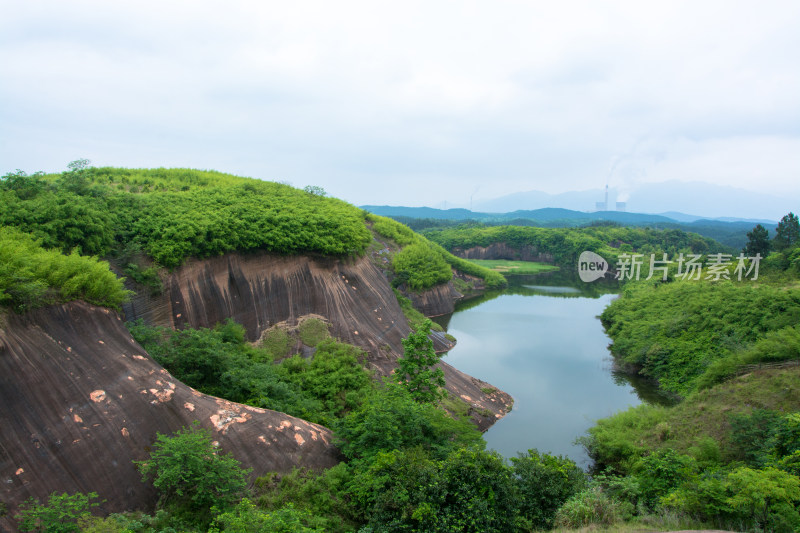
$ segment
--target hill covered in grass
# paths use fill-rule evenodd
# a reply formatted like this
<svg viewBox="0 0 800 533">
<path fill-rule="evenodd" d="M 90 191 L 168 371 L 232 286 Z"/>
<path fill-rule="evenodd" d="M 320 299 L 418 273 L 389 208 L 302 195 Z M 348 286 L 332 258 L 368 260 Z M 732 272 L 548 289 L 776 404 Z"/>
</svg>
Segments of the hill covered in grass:
<svg viewBox="0 0 800 533">
<path fill-rule="evenodd" d="M 29 174 L 18 170 L 0 178 L 0 226 L 12 226 L 39 239 L 44 248 L 99 256 L 129 258 L 143 251 L 159 267 L 174 269 L 190 257 L 207 258 L 230 252 L 265 251 L 283 255 L 307 254 L 339 257 L 362 256 L 374 238 L 366 222 L 374 225 L 376 219 L 364 211 L 341 200 L 327 197 L 317 186 L 300 190 L 284 184 L 234 176 L 214 171 L 183 169 L 130 169 L 106 167 L 90 167 L 85 160 L 70 163 L 70 170 L 59 174 Z M 399 238 L 398 245 L 411 248 L 401 252 L 396 259 L 397 271 L 409 279 L 411 290 L 423 290 L 451 279 L 450 267 L 463 269 L 496 285 L 503 282 L 494 273 L 463 262 L 394 222 L 389 220 L 377 223 L 377 231 L 395 225 L 401 229 L 384 230 Z"/>
</svg>

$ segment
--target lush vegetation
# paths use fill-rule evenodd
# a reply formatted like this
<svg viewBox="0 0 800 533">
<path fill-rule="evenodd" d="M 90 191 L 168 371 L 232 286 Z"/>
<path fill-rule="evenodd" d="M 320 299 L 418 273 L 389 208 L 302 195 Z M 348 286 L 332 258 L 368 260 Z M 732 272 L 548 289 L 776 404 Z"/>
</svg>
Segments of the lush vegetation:
<svg viewBox="0 0 800 533">
<path fill-rule="evenodd" d="M 283 402 L 290 412 L 299 405 L 308 419 L 324 420 L 334 429 L 336 441 L 346 461 L 320 474 L 298 469 L 282 477 L 274 474 L 257 479 L 248 490 L 246 473 L 234 458 L 215 449 L 209 433 L 196 427 L 182 429 L 171 435 L 159 435 L 147 459 L 137 463 L 144 477 L 158 489 L 159 502 L 157 514 L 129 513 L 102 518 L 89 516 L 92 495 L 54 495 L 46 505 L 32 500 L 18 518 L 39 531 L 66 524 L 64 531 L 131 532 L 174 531 L 242 532 L 259 531 L 361 531 L 524 532 L 553 526 L 560 506 L 586 488 L 587 476 L 572 460 L 531 451 L 507 462 L 494 452 L 485 452 L 482 436 L 468 420 L 449 414 L 440 401 L 438 374 L 431 368 L 438 358 L 429 354 L 427 323 L 405 342 L 405 373 L 377 385 L 363 371 L 350 348 L 323 337 L 318 324 L 312 324 L 318 346 L 310 362 L 292 356 L 277 362 L 269 360 L 263 349 L 246 344 L 241 326 L 229 322 L 214 329 L 171 331 L 131 323 L 132 333 L 178 377 L 198 388 L 233 398 L 257 398 L 257 405 Z M 241 383 L 239 376 L 249 376 L 249 383 Z"/>
<path fill-rule="evenodd" d="M 363 366 L 364 354 L 357 348 L 331 339 L 321 340 L 317 343 L 314 357 L 308 360 L 297 355 L 274 362 L 269 347 L 255 347 L 246 342 L 243 327 L 231 321 L 214 329 L 188 329 L 176 331 L 171 329 L 146 326 L 140 322 L 127 324 L 135 339 L 161 364 L 182 382 L 205 393 L 254 406 L 283 412 L 328 426 L 340 415 L 361 405 L 375 385 L 371 375 Z"/>
<path fill-rule="evenodd" d="M 800 529 L 800 369 L 800 295 L 797 285 L 797 219 L 790 214 L 781 221 L 776 238 L 765 243 L 764 232 L 756 226 L 745 250 L 770 254 L 763 263 L 758 281 L 675 281 L 630 283 L 601 317 L 613 341 L 612 352 L 623 366 L 655 380 L 665 389 L 684 397 L 682 401 L 671 407 L 644 404 L 600 421 L 581 440 L 595 462 L 594 482 L 605 496 L 628 508 L 629 514 L 672 513 L 715 527 L 745 531 L 796 531 Z"/>
<path fill-rule="evenodd" d="M 117 254 L 125 245 L 135 243 L 161 266 L 174 268 L 189 257 L 209 257 L 231 251 L 266 250 L 282 254 L 309 253 L 342 256 L 363 253 L 371 240 L 362 211 L 342 201 L 277 183 L 231 176 L 216 172 L 181 169 L 138 170 L 88 167 L 88 162 L 77 162 L 70 170 L 59 175 L 27 174 L 21 171 L 5 175 L 0 181 L 0 226 L 14 226 L 41 239 L 45 247 L 101 255 Z"/>
<path fill-rule="evenodd" d="M 129 293 L 124 288 L 122 281 L 110 271 L 108 263 L 99 260 L 95 257 L 80 255 L 76 250 L 66 255 L 57 250 L 48 250 L 42 247 L 40 242 L 15 229 L 0 227 L 0 306 L 7 306 L 19 312 L 45 305 L 80 299 L 98 305 L 117 308 L 128 298 Z"/>
<path fill-rule="evenodd" d="M 241 498 L 247 486 L 246 476 L 248 472 L 242 469 L 237 460 L 230 455 L 219 452 L 213 445 L 210 431 L 194 427 L 181 429 L 172 436 L 158 434 L 148 460 L 136 463 L 146 482 L 150 479 L 159 492 L 160 507 L 170 512 L 181 521 L 208 525 L 215 511 L 228 509 Z"/>
<path fill-rule="evenodd" d="M 691 395 L 672 408 L 643 405 L 600 421 L 582 441 L 595 460 L 595 481 L 609 495 L 641 514 L 665 512 L 678 513 L 716 527 L 747 531 L 795 531 L 800 527 L 798 461 L 800 454 L 800 427 L 797 413 L 800 408 L 800 368 L 762 370 Z"/>
<path fill-rule="evenodd" d="M 800 321 L 800 290 L 753 283 L 749 281 L 724 281 L 715 283 L 700 281 L 675 281 L 667 283 L 636 284 L 627 286 L 622 297 L 614 301 L 600 316 L 613 342 L 611 350 L 620 363 L 658 381 L 662 388 L 683 395 L 695 389 L 700 381 L 706 384 L 733 362 L 744 364 L 798 358 L 800 334 L 795 327 Z M 709 370 L 712 374 L 702 377 Z"/>
<path fill-rule="evenodd" d="M 393 282 L 395 287 L 405 286 L 413 291 L 421 291 L 453 279 L 452 269 L 482 280 L 486 288 L 494 289 L 506 286 L 506 281 L 501 274 L 455 256 L 437 244 L 414 232 L 406 226 L 388 218 L 368 214 L 367 218 L 376 234 L 396 244 L 401 249 L 393 254 L 391 268 L 394 275 Z"/>
<path fill-rule="evenodd" d="M 398 383 L 405 387 L 414 399 L 423 403 L 432 403 L 443 398 L 447 395 L 443 390 L 445 383 L 443 369 L 434 366 L 439 362 L 441 356 L 435 353 L 430 335 L 432 322 L 427 320 L 422 327 L 410 333 L 402 342 L 404 353 L 398 360 L 394 376 Z"/>
<path fill-rule="evenodd" d="M 645 254 L 666 253 L 670 256 L 683 252 L 701 254 L 728 250 L 723 246 L 708 238 L 676 229 L 664 230 L 611 226 L 599 226 L 583 228 L 546 228 L 511 226 L 469 226 L 430 229 L 422 232 L 427 238 L 448 250 L 467 249 L 478 246 L 486 247 L 500 242 L 515 250 L 550 257 L 556 265 L 574 266 L 582 252 L 588 250 L 597 253 L 610 262 L 615 263 L 620 253 L 633 252 Z"/>
</svg>

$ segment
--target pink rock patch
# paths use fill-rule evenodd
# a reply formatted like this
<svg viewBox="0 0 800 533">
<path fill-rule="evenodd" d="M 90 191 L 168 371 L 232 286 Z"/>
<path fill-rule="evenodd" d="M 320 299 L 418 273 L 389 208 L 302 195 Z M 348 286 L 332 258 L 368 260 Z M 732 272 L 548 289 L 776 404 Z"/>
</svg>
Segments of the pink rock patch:
<svg viewBox="0 0 800 533">
<path fill-rule="evenodd" d="M 103 390 L 96 390 L 90 393 L 90 399 L 95 402 L 98 403 L 103 401 L 106 397 L 106 392 Z"/>
</svg>

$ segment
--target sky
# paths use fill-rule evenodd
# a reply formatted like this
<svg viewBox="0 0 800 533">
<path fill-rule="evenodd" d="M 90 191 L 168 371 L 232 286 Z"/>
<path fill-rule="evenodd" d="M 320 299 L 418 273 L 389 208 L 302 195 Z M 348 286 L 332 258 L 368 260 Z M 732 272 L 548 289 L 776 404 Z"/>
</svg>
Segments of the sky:
<svg viewBox="0 0 800 533">
<path fill-rule="evenodd" d="M 62 171 L 71 160 L 87 158 L 96 166 L 201 168 L 305 186 L 316 185 L 355 204 L 461 206 L 521 191 L 537 190 L 552 193 L 612 186 L 624 196 L 646 182 L 707 182 L 800 200 L 800 6 L 796 0 L 656 2 L 626 1 L 364 1 L 86 1 L 0 1 L 0 171 Z"/>
</svg>

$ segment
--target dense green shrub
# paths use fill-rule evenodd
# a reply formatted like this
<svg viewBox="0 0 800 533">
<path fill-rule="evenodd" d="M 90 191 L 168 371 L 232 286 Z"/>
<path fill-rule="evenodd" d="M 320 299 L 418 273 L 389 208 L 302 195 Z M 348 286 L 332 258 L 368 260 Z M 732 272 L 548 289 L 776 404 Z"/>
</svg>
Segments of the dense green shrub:
<svg viewBox="0 0 800 533">
<path fill-rule="evenodd" d="M 628 510 L 619 502 L 609 497 L 598 487 L 593 487 L 575 495 L 564 503 L 556 514 L 555 523 L 558 527 L 569 528 L 582 528 L 593 525 L 609 526 L 627 517 Z"/>
<path fill-rule="evenodd" d="M 467 445 L 476 445 L 482 442 L 480 434 L 469 422 L 453 419 L 445 412 L 430 404 L 417 403 L 405 388 L 395 384 L 387 383 L 358 409 L 352 412 L 334 425 L 335 433 L 339 447 L 348 459 L 370 459 L 380 452 L 419 446 L 428 451 L 436 458 L 443 458 L 454 448 Z"/>
<path fill-rule="evenodd" d="M 91 509 L 100 505 L 100 503 L 91 501 L 98 498 L 98 494 L 93 492 L 88 494 L 77 493 L 70 495 L 66 493 L 59 494 L 55 493 L 50 494 L 47 503 L 43 504 L 35 499 L 30 499 L 20 506 L 20 511 L 15 517 L 19 522 L 19 530 L 24 532 L 29 531 L 39 531 L 49 533 L 76 533 L 81 530 L 79 524 L 80 520 L 85 519 L 91 516 Z"/>
<path fill-rule="evenodd" d="M 361 405 L 373 388 L 373 381 L 362 363 L 363 353 L 360 349 L 331 340 L 322 341 L 318 346 L 313 358 L 308 360 L 295 356 L 276 364 L 266 349 L 253 347 L 245 341 L 243 327 L 230 321 L 213 329 L 202 328 L 174 331 L 166 328 L 150 327 L 140 321 L 127 324 L 133 336 L 152 356 L 178 379 L 199 391 L 233 401 L 283 412 L 325 425 L 331 424 L 335 418 Z"/>
<path fill-rule="evenodd" d="M 136 463 L 145 480 L 150 480 L 159 492 L 159 505 L 200 526 L 207 526 L 213 515 L 212 507 L 221 510 L 228 509 L 241 498 L 247 486 L 247 471 L 241 468 L 238 461 L 230 455 L 219 452 L 212 442 L 210 431 L 195 427 L 183 428 L 172 435 L 158 434 L 148 459 Z"/>
<path fill-rule="evenodd" d="M 664 506 L 683 512 L 721 527 L 750 531 L 770 531 L 778 533 L 792 533 L 800 528 L 800 513 L 797 506 L 800 501 L 800 479 L 785 472 L 770 467 L 759 470 L 746 467 L 739 467 L 729 471 L 710 471 L 689 480 L 663 499 Z"/>
<path fill-rule="evenodd" d="M 432 321 L 427 320 L 417 329 L 413 330 L 402 342 L 404 353 L 397 361 L 397 368 L 394 375 L 395 380 L 408 391 L 415 400 L 422 403 L 432 403 L 444 397 L 446 393 L 442 390 L 445 384 L 443 369 L 434 366 L 440 361 L 441 356 L 434 351 L 433 343 L 430 337 Z"/>
<path fill-rule="evenodd" d="M 311 347 L 315 346 L 330 336 L 327 323 L 320 319 L 316 318 L 307 318 L 298 325 L 298 333 L 301 340 L 304 344 Z"/>
<path fill-rule="evenodd" d="M 618 361 L 659 382 L 664 389 L 684 395 L 695 388 L 701 375 L 716 361 L 737 354 L 771 332 L 793 327 L 800 322 L 800 291 L 753 283 L 685 281 L 669 283 L 640 283 L 627 286 L 622 297 L 612 302 L 600 316 L 613 343 L 610 349 Z M 776 360 L 792 357 L 797 345 L 796 330 L 788 329 L 764 341 L 766 345 L 754 347 L 755 352 L 743 357 L 745 361 Z M 714 380 L 730 372 L 713 366 Z M 779 348 L 780 344 L 788 341 L 787 347 Z"/>
<path fill-rule="evenodd" d="M 585 488 L 587 481 L 585 473 L 571 460 L 562 456 L 554 456 L 541 453 L 536 450 L 529 450 L 524 454 L 520 453 L 518 457 L 511 458 L 518 491 L 520 513 L 536 528 L 552 528 L 556 512 L 564 502 Z"/>
<path fill-rule="evenodd" d="M 413 291 L 421 291 L 450 280 L 452 276 L 451 268 L 441 255 L 426 244 L 416 243 L 407 246 L 393 256 L 392 263 L 392 268 L 395 274 L 393 282 L 394 286 L 406 285 Z"/>
<path fill-rule="evenodd" d="M 372 223 L 372 229 L 380 235 L 395 242 L 399 246 L 407 247 L 411 245 L 417 245 L 416 251 L 407 253 L 416 259 L 429 258 L 431 262 L 417 261 L 417 274 L 415 278 L 415 283 L 420 289 L 411 288 L 415 290 L 423 290 L 431 287 L 437 283 L 448 281 L 452 278 L 452 274 L 445 271 L 445 267 L 440 260 L 458 271 L 484 280 L 487 288 L 494 289 L 504 287 L 507 283 L 505 279 L 501 274 L 455 256 L 439 245 L 414 232 L 406 226 L 392 219 L 372 214 L 367 214 L 367 220 Z M 395 286 L 408 282 L 409 273 L 401 271 L 395 281 Z M 394 274 L 398 274 L 397 268 L 393 264 Z M 406 265 L 411 263 L 407 260 Z"/>
<path fill-rule="evenodd" d="M 644 503 L 651 508 L 654 508 L 661 498 L 665 496 L 697 472 L 696 461 L 689 456 L 678 453 L 670 449 L 656 451 L 640 459 L 633 468 Z"/>
<path fill-rule="evenodd" d="M 215 517 L 212 527 L 209 529 L 209 533 L 259 533 L 263 532 L 278 533 L 324 533 L 324 529 L 308 527 L 304 523 L 315 518 L 308 513 L 296 509 L 290 504 L 278 510 L 267 512 L 259 510 L 250 500 L 246 498 L 241 500 L 237 506 L 230 510 Z"/>
<path fill-rule="evenodd" d="M 55 250 L 44 250 L 39 242 L 15 229 L 0 227 L 0 306 L 9 306 L 18 311 L 23 311 L 44 305 L 80 299 L 95 304 L 114 308 L 118 308 L 130 295 L 121 282 L 109 269 L 109 264 L 94 257 L 81 256 L 76 252 L 65 255 Z"/>
<path fill-rule="evenodd" d="M 161 169 L 147 170 L 100 168 L 76 168 L 59 175 L 29 177 L 23 173 L 6 174 L 0 181 L 0 225 L 15 226 L 42 239 L 45 246 L 70 250 L 76 247 L 85 253 L 105 255 L 113 252 L 121 245 L 136 243 L 162 266 L 174 268 L 190 256 L 207 257 L 230 251 L 266 250 L 283 254 L 305 253 L 341 256 L 362 254 L 372 239 L 361 210 L 342 201 L 304 192 L 282 184 L 237 177 L 215 172 L 180 169 Z"/>
<path fill-rule="evenodd" d="M 330 533 L 342 533 L 355 531 L 358 527 L 354 514 L 356 512 L 351 501 L 351 495 L 348 488 L 353 476 L 352 470 L 348 464 L 341 463 L 320 473 L 298 468 L 287 474 L 281 475 L 274 473 L 258 478 L 255 483 L 255 492 L 254 499 L 260 508 L 267 511 L 277 511 L 282 509 L 292 504 L 297 510 L 306 512 L 303 522 L 306 526 L 321 528 Z"/>
</svg>

